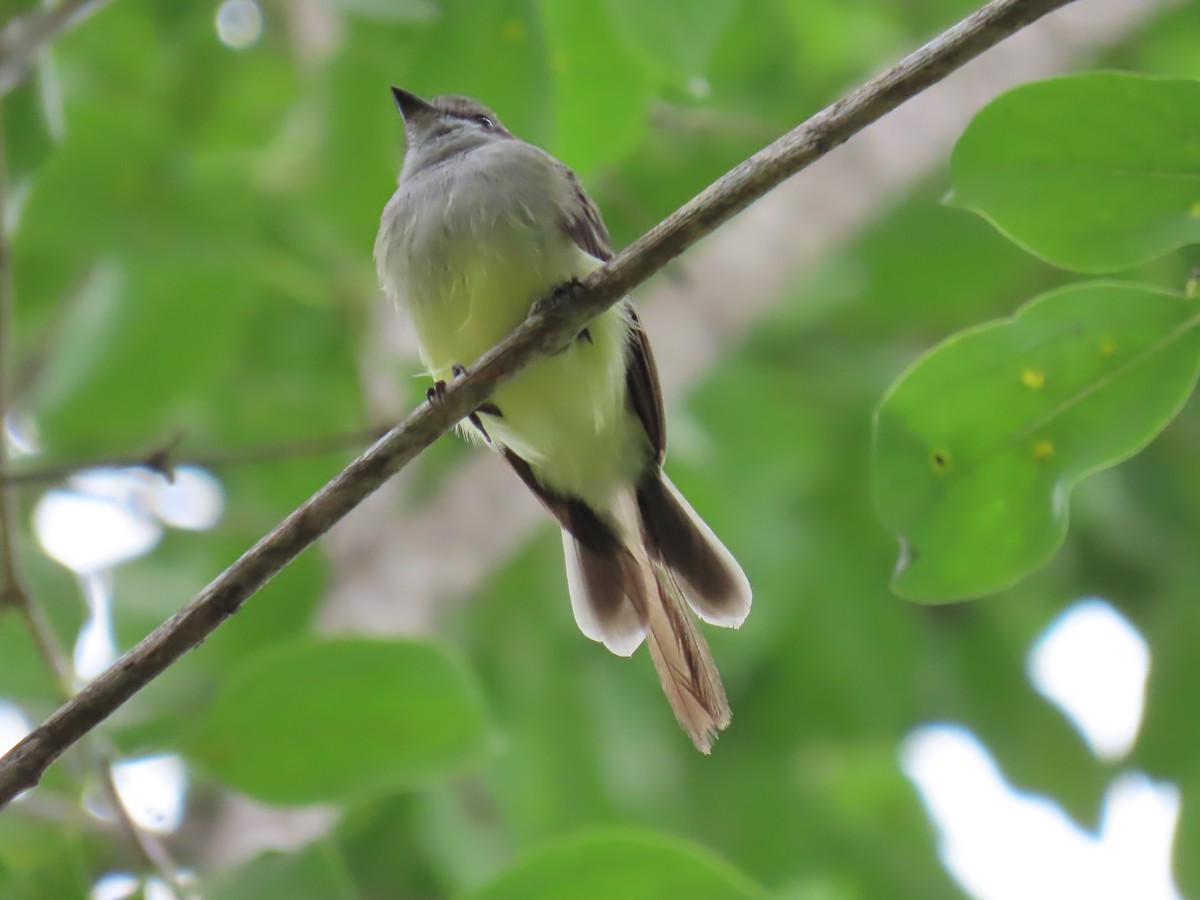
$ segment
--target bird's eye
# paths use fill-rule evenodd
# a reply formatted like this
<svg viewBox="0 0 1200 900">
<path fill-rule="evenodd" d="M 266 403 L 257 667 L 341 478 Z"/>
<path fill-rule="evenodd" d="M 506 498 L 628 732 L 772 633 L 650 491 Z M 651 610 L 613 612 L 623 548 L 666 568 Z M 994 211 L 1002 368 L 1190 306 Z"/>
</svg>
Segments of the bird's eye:
<svg viewBox="0 0 1200 900">
<path fill-rule="evenodd" d="M 485 128 L 490 129 L 494 127 L 494 122 L 490 117 L 481 115 L 476 117 L 476 121 Z"/>
</svg>

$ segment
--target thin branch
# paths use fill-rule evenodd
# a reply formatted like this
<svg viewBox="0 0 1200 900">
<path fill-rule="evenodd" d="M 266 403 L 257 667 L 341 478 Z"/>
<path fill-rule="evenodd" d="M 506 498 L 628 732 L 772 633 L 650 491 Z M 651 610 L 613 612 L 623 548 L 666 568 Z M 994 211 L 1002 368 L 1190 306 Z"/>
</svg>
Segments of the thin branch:
<svg viewBox="0 0 1200 900">
<path fill-rule="evenodd" d="M 47 47 L 89 15 L 105 5 L 110 0 L 63 0 L 58 5 L 17 16 L 0 28 L 0 98 L 6 95 L 27 77 L 42 50 Z"/>
<path fill-rule="evenodd" d="M 113 773 L 112 754 L 99 748 L 93 734 L 83 738 L 94 759 L 94 764 L 103 791 L 113 813 L 116 825 L 146 864 L 171 888 L 175 896 L 184 900 L 195 895 L 181 877 L 177 866 L 166 849 L 157 837 L 140 827 L 133 819 L 118 791 Z M 55 679 L 60 695 L 66 703 L 70 701 L 74 692 L 74 668 L 42 609 L 28 592 L 23 592 L 20 610 L 26 620 L 27 629 L 47 669 Z"/>
<path fill-rule="evenodd" d="M 1014 32 L 1072 0 L 995 0 L 882 74 L 830 106 L 732 170 L 589 277 L 578 290 L 545 302 L 508 338 L 475 363 L 469 375 L 450 386 L 441 401 L 422 406 L 283 521 L 179 611 L 115 663 L 0 760 L 0 806 L 17 792 L 34 786 L 51 762 L 186 652 L 201 642 L 271 577 L 397 471 L 487 399 L 493 390 L 525 367 L 567 345 L 583 326 L 720 224 L 872 122 Z"/>
<path fill-rule="evenodd" d="M 119 792 L 111 763 L 105 754 L 98 754 L 97 762 L 102 789 L 120 828 L 125 834 L 141 857 L 171 890 L 172 895 L 179 900 L 193 900 L 198 896 L 181 874 L 177 865 L 161 841 L 154 835 L 141 827 L 134 821 Z"/>
<path fill-rule="evenodd" d="M 0 568 L 0 613 L 7 607 L 16 608 L 26 621 L 27 630 L 46 668 L 53 677 L 65 704 L 72 702 L 74 691 L 74 668 L 44 612 L 24 585 L 19 574 L 13 525 L 14 517 L 5 477 L 8 461 L 8 441 L 5 418 L 9 409 L 11 382 L 8 369 L 13 302 L 8 236 L 6 227 L 7 193 L 7 166 L 3 111 L 0 105 Z M 140 855 L 180 899 L 193 896 L 181 880 L 176 866 L 157 838 L 140 828 L 134 821 L 119 794 L 108 755 L 95 749 L 95 762 L 102 785 L 120 827 Z"/>
<path fill-rule="evenodd" d="M 176 468 L 183 466 L 211 468 L 271 462 L 315 456 L 339 450 L 360 448 L 384 436 L 391 426 L 380 425 L 349 431 L 241 448 L 230 448 L 198 452 L 175 459 L 183 435 L 177 435 L 146 452 L 78 459 L 6 473 L 1 480 L 9 486 L 53 483 L 85 470 L 100 468 L 143 468 L 171 479 Z"/>
<path fill-rule="evenodd" d="M 19 607 L 27 603 L 27 596 L 20 577 L 15 544 L 17 539 L 13 527 L 13 508 L 10 495 L 4 490 L 4 478 L 7 470 L 9 453 L 7 423 L 10 395 L 9 348 L 12 329 L 12 285 L 9 244 L 6 221 L 7 199 L 7 170 L 5 122 L 0 108 L 0 611 L 9 606 Z"/>
<path fill-rule="evenodd" d="M 90 751 L 101 786 L 113 814 L 116 825 L 142 859 L 172 890 L 175 896 L 184 900 L 195 895 L 181 877 L 177 865 L 158 838 L 142 828 L 135 822 L 120 795 L 115 782 L 111 753 L 99 748 L 94 735 L 87 735 L 84 744 Z M 60 695 L 65 702 L 70 702 L 74 691 L 74 668 L 44 612 L 28 592 L 24 592 L 20 610 L 26 620 L 27 629 L 47 669 L 55 679 Z"/>
</svg>

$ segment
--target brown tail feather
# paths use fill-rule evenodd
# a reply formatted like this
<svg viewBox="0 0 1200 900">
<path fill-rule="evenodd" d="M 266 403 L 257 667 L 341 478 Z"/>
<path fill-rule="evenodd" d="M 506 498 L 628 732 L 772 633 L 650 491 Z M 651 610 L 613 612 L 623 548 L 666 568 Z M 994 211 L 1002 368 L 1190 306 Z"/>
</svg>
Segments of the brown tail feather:
<svg viewBox="0 0 1200 900">
<path fill-rule="evenodd" d="M 635 601 L 646 623 L 648 648 L 663 689 L 678 722 L 701 752 L 708 754 L 718 732 L 731 724 L 731 713 L 720 677 L 705 640 L 699 631 L 672 574 L 663 567 L 643 559 L 639 561 L 630 558 L 627 563 L 638 570 L 637 574 L 630 573 L 630 580 L 640 584 Z"/>
<path fill-rule="evenodd" d="M 600 515 L 581 501 L 558 497 L 543 490 L 540 494 L 563 524 L 567 577 L 575 618 L 582 632 L 620 655 L 631 655 L 645 637 L 664 692 L 681 726 L 701 752 L 708 753 L 718 732 L 730 724 L 731 715 L 724 689 L 707 645 L 696 624 L 692 608 L 705 619 L 721 625 L 739 625 L 750 605 L 749 586 L 735 561 L 661 475 L 652 484 L 618 501 L 609 515 Z M 517 458 L 514 468 L 533 485 L 538 484 L 527 465 Z"/>
<path fill-rule="evenodd" d="M 752 592 L 746 576 L 733 556 L 692 508 L 661 470 L 654 470 L 646 474 L 637 485 L 636 498 L 644 541 L 652 559 L 669 569 L 674 576 L 678 592 L 702 619 L 713 625 L 738 628 L 748 615 L 752 601 Z"/>
</svg>

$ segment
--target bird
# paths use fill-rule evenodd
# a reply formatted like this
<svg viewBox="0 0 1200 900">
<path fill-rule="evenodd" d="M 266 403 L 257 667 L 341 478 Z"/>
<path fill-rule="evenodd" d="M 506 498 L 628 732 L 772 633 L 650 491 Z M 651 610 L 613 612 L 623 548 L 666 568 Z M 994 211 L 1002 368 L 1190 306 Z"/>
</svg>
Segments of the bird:
<svg viewBox="0 0 1200 900">
<path fill-rule="evenodd" d="M 498 387 L 490 399 L 463 422 L 463 434 L 496 450 L 561 526 L 568 590 L 575 621 L 583 634 L 619 656 L 630 656 L 645 641 L 666 697 L 680 726 L 700 751 L 708 754 L 717 735 L 732 722 L 724 685 L 696 620 L 733 629 L 743 624 L 753 603 L 750 583 L 736 560 L 663 472 L 667 427 L 657 371 L 648 336 L 628 297 L 590 321 L 562 352 L 537 362 Z M 542 299 L 575 285 L 613 256 L 612 242 L 600 213 L 574 172 L 546 151 L 513 135 L 490 108 L 467 96 L 445 95 L 428 100 L 394 86 L 391 92 L 403 120 L 406 147 L 396 190 L 384 207 L 373 253 L 383 293 L 412 318 L 423 363 L 434 380 L 431 400 L 472 361 L 510 334 Z"/>
</svg>

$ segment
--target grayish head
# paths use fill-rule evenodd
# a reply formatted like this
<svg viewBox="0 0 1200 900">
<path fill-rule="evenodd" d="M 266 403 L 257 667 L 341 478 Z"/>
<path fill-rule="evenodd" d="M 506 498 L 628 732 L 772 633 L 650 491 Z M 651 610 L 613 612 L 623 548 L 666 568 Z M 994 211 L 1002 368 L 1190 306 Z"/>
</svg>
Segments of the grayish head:
<svg viewBox="0 0 1200 900">
<path fill-rule="evenodd" d="M 407 146 L 403 175 L 410 175 L 419 170 L 434 166 L 454 156 L 498 140 L 514 139 L 492 111 L 481 103 L 469 97 L 454 95 L 445 95 L 426 101 L 407 91 L 392 86 L 392 92 L 399 110 L 404 120 Z"/>
</svg>

